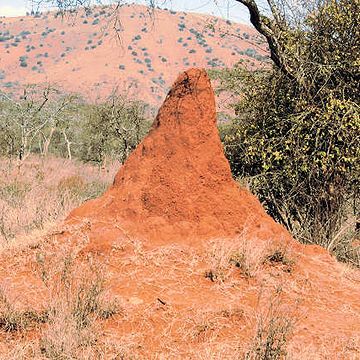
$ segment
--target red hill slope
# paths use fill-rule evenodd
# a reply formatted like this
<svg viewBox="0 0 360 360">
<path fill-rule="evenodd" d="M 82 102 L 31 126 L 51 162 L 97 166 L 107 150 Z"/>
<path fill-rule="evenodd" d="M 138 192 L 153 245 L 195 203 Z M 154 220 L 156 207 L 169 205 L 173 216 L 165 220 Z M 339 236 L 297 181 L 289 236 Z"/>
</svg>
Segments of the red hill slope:
<svg viewBox="0 0 360 360">
<path fill-rule="evenodd" d="M 110 8 L 94 8 L 91 15 L 86 16 L 81 12 L 70 18 L 55 17 L 55 13 L 44 14 L 39 17 L 22 17 L 0 19 L 0 89 L 9 92 L 16 92 L 23 84 L 48 82 L 64 88 L 65 91 L 78 92 L 91 100 L 108 96 L 116 86 L 119 90 L 153 105 L 160 105 L 171 84 L 172 75 L 192 66 L 211 68 L 232 65 L 242 59 L 250 66 L 258 64 L 258 59 L 265 55 L 263 39 L 256 34 L 253 29 L 245 25 L 226 22 L 220 19 L 203 15 L 157 10 L 151 16 L 146 6 L 124 5 L 116 13 Z M 119 38 L 115 36 L 114 25 L 118 32 Z M 120 21 L 115 23 L 115 14 Z"/>
</svg>

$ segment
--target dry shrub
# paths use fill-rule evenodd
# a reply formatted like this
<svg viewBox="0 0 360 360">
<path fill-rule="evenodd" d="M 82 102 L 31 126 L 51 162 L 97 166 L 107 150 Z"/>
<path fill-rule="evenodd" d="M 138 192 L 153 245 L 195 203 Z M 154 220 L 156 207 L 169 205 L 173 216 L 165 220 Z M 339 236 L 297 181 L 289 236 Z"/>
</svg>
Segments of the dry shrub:
<svg viewBox="0 0 360 360">
<path fill-rule="evenodd" d="M 38 324 L 47 322 L 48 317 L 47 311 L 39 312 L 34 311 L 30 309 L 25 311 L 17 309 L 9 300 L 6 295 L 4 290 L 0 287 L 0 330 L 7 333 L 19 331 L 28 329 L 37 325 Z"/>
<path fill-rule="evenodd" d="M 246 240 L 243 239 L 239 242 L 229 243 L 227 240 L 213 242 L 211 250 L 209 254 L 210 270 L 205 272 L 205 277 L 209 278 L 213 282 L 217 281 L 222 283 L 227 280 L 232 272 L 233 265 L 239 267 L 245 276 L 255 275 L 257 269 L 260 264 L 258 255 L 253 252 L 248 257 L 248 245 Z"/>
<path fill-rule="evenodd" d="M 244 358 L 247 360 L 272 360 L 285 359 L 287 355 L 287 341 L 292 331 L 295 324 L 295 317 L 289 313 L 288 309 L 283 308 L 281 300 L 281 287 L 275 291 L 269 299 L 265 299 L 267 305 L 260 308 L 261 293 L 259 299 L 259 307 L 260 309 L 256 315 L 256 332 L 248 351 L 246 353 Z"/>
<path fill-rule="evenodd" d="M 85 189 L 86 184 L 83 178 L 79 175 L 70 175 L 72 176 L 65 177 L 61 179 L 58 185 L 58 190 L 61 192 L 66 192 L 68 191 L 75 194 L 79 193 Z"/>
<path fill-rule="evenodd" d="M 100 341 L 98 321 L 108 319 L 118 313 L 119 309 L 116 301 L 109 299 L 105 289 L 105 280 L 104 273 L 100 264 L 93 260 L 85 260 L 80 263 L 71 255 L 61 256 L 50 263 L 44 261 L 44 271 L 47 275 L 44 283 L 48 291 L 49 299 L 44 311 L 37 311 L 30 309 L 22 310 L 8 300 L 4 291 L 0 291 L 0 333 L 16 333 L 20 334 L 25 331 L 36 329 L 40 337 L 30 344 L 28 339 L 24 335 L 24 344 L 27 350 L 17 347 L 7 353 L 7 359 L 96 359 L 107 358 L 102 355 L 117 348 L 116 344 L 105 344 Z M 11 345 L 12 337 L 8 337 L 7 344 Z"/>
<path fill-rule="evenodd" d="M 66 256 L 59 271 L 51 276 L 55 281 L 49 283 L 50 290 L 52 295 L 49 307 L 49 318 L 46 326 L 42 331 L 40 342 L 40 348 L 41 352 L 46 358 L 55 359 L 90 359 L 94 358 L 98 341 L 99 332 L 95 321 L 101 319 L 108 319 L 118 312 L 116 302 L 107 300 L 105 296 L 104 279 L 104 275 L 99 264 L 94 263 L 90 261 L 82 264 L 77 264 L 71 256 Z"/>
<path fill-rule="evenodd" d="M 282 268 L 283 271 L 288 272 L 292 272 L 295 262 L 294 255 L 292 254 L 288 243 L 277 242 L 270 245 L 263 260 L 263 264 L 278 265 Z"/>
<path fill-rule="evenodd" d="M 232 241 L 226 240 L 220 240 L 214 241 L 208 257 L 210 264 L 210 269 L 204 275 L 212 281 L 224 282 L 230 275 L 233 271 L 234 266 L 240 269 L 242 275 L 246 278 L 251 278 L 255 277 L 265 264 L 278 265 L 286 272 L 291 272 L 295 262 L 290 251 L 286 245 L 280 241 L 259 241 L 251 238 L 245 234 Z"/>
</svg>

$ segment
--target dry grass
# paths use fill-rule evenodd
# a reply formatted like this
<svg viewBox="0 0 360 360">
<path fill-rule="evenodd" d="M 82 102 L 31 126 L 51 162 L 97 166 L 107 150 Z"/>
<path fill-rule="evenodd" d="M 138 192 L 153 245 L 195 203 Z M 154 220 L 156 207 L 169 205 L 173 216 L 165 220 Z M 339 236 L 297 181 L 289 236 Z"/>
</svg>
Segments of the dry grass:
<svg viewBox="0 0 360 360">
<path fill-rule="evenodd" d="M 212 246 L 208 255 L 208 261 L 210 264 L 210 268 L 204 275 L 212 281 L 224 282 L 233 272 L 235 266 L 239 269 L 242 276 L 249 279 L 255 277 L 262 268 L 268 264 L 282 267 L 283 272 L 291 272 L 295 263 L 294 257 L 290 249 L 285 244 L 280 241 L 258 241 L 249 237 L 244 233 L 235 240 L 230 242 L 225 240 L 219 240 L 213 241 Z"/>
<path fill-rule="evenodd" d="M 35 327 L 39 324 L 45 323 L 48 319 L 48 315 L 47 311 L 39 312 L 30 309 L 28 310 L 22 310 L 16 309 L 14 305 L 10 301 L 7 297 L 4 290 L 0 287 L 0 331 L 7 333 L 10 333 L 29 329 Z"/>
<path fill-rule="evenodd" d="M 90 358 L 96 344 L 98 336 L 98 330 L 96 324 L 96 320 L 102 317 L 102 314 L 110 314 L 103 316 L 107 318 L 116 313 L 116 308 L 107 310 L 102 303 L 100 296 L 103 290 L 103 285 L 101 279 L 97 276 L 89 277 L 89 274 L 83 274 L 84 278 L 79 284 L 77 279 L 62 279 L 58 289 L 53 297 L 50 305 L 49 318 L 47 325 L 42 332 L 40 342 L 40 351 L 46 358 L 53 359 L 66 359 L 79 358 L 80 354 L 84 358 Z"/>
<path fill-rule="evenodd" d="M 266 306 L 259 309 L 256 314 L 256 332 L 247 352 L 244 357 L 245 360 L 276 360 L 285 359 L 287 356 L 287 342 L 295 323 L 295 319 L 288 310 L 283 308 L 281 300 L 281 288 L 279 288 L 271 297 L 270 299 L 266 299 Z"/>
<path fill-rule="evenodd" d="M 48 268 L 47 272 L 53 275 L 47 285 L 50 296 L 45 310 L 39 313 L 33 310 L 19 310 L 7 300 L 4 291 L 0 297 L 0 332 L 6 333 L 21 334 L 25 337 L 28 330 L 36 329 L 39 336 L 33 341 L 25 340 L 25 346 L 16 346 L 1 358 L 12 359 L 52 359 L 56 360 L 65 359 L 106 359 L 105 353 L 116 346 L 109 344 L 102 344 L 99 340 L 100 334 L 99 321 L 108 319 L 120 311 L 115 300 L 109 299 L 105 290 L 105 277 L 100 265 L 92 261 L 77 263 L 70 257 L 66 257 L 60 267 L 56 264 L 57 271 Z M 7 344 L 12 343 L 10 337 Z"/>
<path fill-rule="evenodd" d="M 95 166 L 57 158 L 47 158 L 31 157 L 19 168 L 13 163 L 6 159 L 0 160 L 0 249 L 23 240 L 24 236 L 31 234 L 38 235 L 43 229 L 47 230 L 52 223 L 63 220 L 70 210 L 87 200 L 99 196 L 112 182 L 119 165 L 115 163 L 102 170 Z"/>
</svg>

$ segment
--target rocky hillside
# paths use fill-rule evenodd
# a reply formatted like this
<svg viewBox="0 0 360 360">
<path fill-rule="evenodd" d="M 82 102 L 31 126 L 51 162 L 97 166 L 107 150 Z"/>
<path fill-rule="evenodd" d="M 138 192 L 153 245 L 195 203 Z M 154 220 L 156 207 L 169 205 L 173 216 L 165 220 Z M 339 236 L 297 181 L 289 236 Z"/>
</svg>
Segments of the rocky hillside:
<svg viewBox="0 0 360 360">
<path fill-rule="evenodd" d="M 79 92 L 86 98 L 92 100 L 106 97 L 116 88 L 156 106 L 160 104 L 168 90 L 174 75 L 192 66 L 203 67 L 210 69 L 232 65 L 241 60 L 249 67 L 256 66 L 266 58 L 264 40 L 250 27 L 199 14 L 158 10 L 151 14 L 145 6 L 125 5 L 116 11 L 112 8 L 94 8 L 90 14 L 80 12 L 64 19 L 55 13 L 50 13 L 32 16 L 0 19 L 0 90 L 10 93 L 18 93 L 25 84 L 52 83 L 68 92 Z"/>
</svg>

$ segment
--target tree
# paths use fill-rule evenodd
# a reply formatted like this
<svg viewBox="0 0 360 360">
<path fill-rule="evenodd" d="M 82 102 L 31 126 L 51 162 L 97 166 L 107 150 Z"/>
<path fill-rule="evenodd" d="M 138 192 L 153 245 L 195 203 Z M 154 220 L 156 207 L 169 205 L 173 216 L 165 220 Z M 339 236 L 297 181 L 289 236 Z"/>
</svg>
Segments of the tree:
<svg viewBox="0 0 360 360">
<path fill-rule="evenodd" d="M 38 152 L 46 156 L 55 131 L 64 128 L 64 113 L 75 100 L 75 96 L 59 96 L 59 91 L 49 86 L 43 88 L 35 86 L 28 86 L 24 88 L 23 93 L 19 100 L 10 97 L 3 93 L 0 93 L 0 107 L 2 111 L 0 114 L 0 127 L 1 131 L 0 140 L 3 145 L 2 148 L 3 155 L 16 156 L 20 165 L 26 160 L 36 147 Z"/>
<path fill-rule="evenodd" d="M 330 0 L 323 2 L 313 11 L 296 23 L 288 20 L 281 30 L 276 29 L 278 48 L 282 56 L 281 65 L 275 62 L 272 69 L 248 72 L 239 67 L 217 74 L 226 89 L 237 91 L 238 99 L 235 105 L 236 119 L 231 127 L 223 133 L 226 149 L 234 174 L 250 181 L 253 189 L 264 203 L 269 213 L 288 228 L 298 239 L 308 243 L 317 243 L 336 253 L 340 259 L 348 259 L 360 266 L 360 252 L 351 244 L 358 214 L 359 160 L 360 123 L 359 112 L 359 29 L 360 13 L 357 9 L 360 0 Z"/>
<path fill-rule="evenodd" d="M 130 100 L 123 96 L 113 94 L 107 102 L 97 105 L 89 106 L 86 115 L 86 120 L 83 125 L 82 138 L 82 146 L 84 151 L 81 156 L 83 160 L 104 163 L 107 158 L 116 158 L 123 163 L 130 154 L 140 142 L 149 129 L 149 124 L 145 116 L 146 105 L 139 101 Z"/>
</svg>

